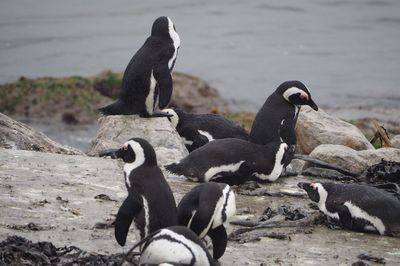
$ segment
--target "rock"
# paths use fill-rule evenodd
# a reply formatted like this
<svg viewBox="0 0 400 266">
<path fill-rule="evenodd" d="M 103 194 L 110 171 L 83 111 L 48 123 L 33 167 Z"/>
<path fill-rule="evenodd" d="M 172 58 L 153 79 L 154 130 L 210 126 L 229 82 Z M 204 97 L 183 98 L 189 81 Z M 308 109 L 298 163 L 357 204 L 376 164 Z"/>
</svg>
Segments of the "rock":
<svg viewBox="0 0 400 266">
<path fill-rule="evenodd" d="M 381 162 L 382 159 L 394 161 L 400 161 L 400 149 L 392 148 L 383 148 L 375 150 L 367 150 L 357 151 L 348 147 L 341 145 L 324 144 L 320 145 L 311 152 L 310 157 L 321 160 L 326 162 L 346 169 L 350 171 L 355 173 L 360 174 L 368 167 L 374 164 Z"/>
<path fill-rule="evenodd" d="M 29 126 L 12 119 L 4 114 L 0 113 L 0 147 L 8 149 L 30 150 L 37 151 L 55 153 L 70 154 L 78 154 L 83 155 L 84 153 L 74 148 L 62 145 L 52 140 L 42 133 L 35 130 Z"/>
<path fill-rule="evenodd" d="M 397 148 L 400 149 L 400 135 L 398 135 L 394 136 L 391 140 L 391 143 L 393 148 Z"/>
<path fill-rule="evenodd" d="M 343 145 L 356 150 L 369 150 L 375 149 L 357 127 L 351 124 L 330 115 L 321 110 L 316 112 L 307 106 L 303 106 L 301 109 L 296 127 L 297 145 L 297 152 L 307 154 L 311 153 L 315 148 L 321 144 L 326 144 Z"/>
<path fill-rule="evenodd" d="M 104 150 L 118 148 L 128 140 L 134 137 L 138 137 L 146 139 L 155 149 L 157 156 L 158 163 L 160 166 L 177 161 L 185 157 L 188 153 L 180 137 L 167 118 L 141 118 L 135 115 L 129 116 L 124 116 L 104 116 L 99 119 L 99 129 L 95 138 L 92 142 L 92 146 L 87 154 L 94 156 L 99 152 Z"/>
<path fill-rule="evenodd" d="M 174 72 L 173 76 L 174 88 L 172 98 L 170 105 L 190 112 L 197 113 L 223 113 L 228 111 L 227 105 L 220 95 L 216 89 L 212 87 L 205 81 L 201 79 L 184 73 Z"/>
</svg>

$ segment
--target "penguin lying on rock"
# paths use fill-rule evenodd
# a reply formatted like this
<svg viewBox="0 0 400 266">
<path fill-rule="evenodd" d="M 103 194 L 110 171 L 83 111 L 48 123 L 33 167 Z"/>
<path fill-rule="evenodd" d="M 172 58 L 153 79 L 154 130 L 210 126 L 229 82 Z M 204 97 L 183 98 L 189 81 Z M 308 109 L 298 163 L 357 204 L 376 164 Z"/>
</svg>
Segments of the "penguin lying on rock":
<svg viewBox="0 0 400 266">
<path fill-rule="evenodd" d="M 128 191 L 128 196 L 119 209 L 115 223 L 115 236 L 117 241 L 121 246 L 125 246 L 126 238 L 133 219 L 134 225 L 142 238 L 159 229 L 178 224 L 177 211 L 173 194 L 160 169 L 157 165 L 157 161 L 155 152 L 153 148 L 146 140 L 138 138 L 133 138 L 125 143 L 120 149 L 115 152 L 116 158 L 122 158 L 125 163 L 124 168 L 125 183 Z"/>
<path fill-rule="evenodd" d="M 216 139 L 233 138 L 248 140 L 249 137 L 247 132 L 242 127 L 231 121 L 219 115 L 213 114 L 193 114 L 185 112 L 179 109 L 165 109 L 161 111 L 171 116 L 167 118 L 169 119 L 183 140 L 187 149 L 190 152 L 206 144 L 207 143 Z"/>
<path fill-rule="evenodd" d="M 186 265 L 201 266 L 216 266 L 220 264 L 211 257 L 208 251 L 195 233 L 189 229 L 183 226 L 171 226 L 157 231 L 146 239 L 143 240 L 143 246 L 140 258 L 139 265 L 178 265 L 182 266 Z"/>
<path fill-rule="evenodd" d="M 153 112 L 157 104 L 161 110 L 168 105 L 172 94 L 173 86 L 171 72 L 174 67 L 180 45 L 180 39 L 170 18 L 166 17 L 158 17 L 153 24 L 151 34 L 140 49 L 138 50 L 129 63 L 124 73 L 120 95 L 118 100 L 107 106 L 98 110 L 105 115 L 130 115 L 137 114 L 143 117 L 153 117 L 166 116 L 165 113 L 155 113 Z"/>
<path fill-rule="evenodd" d="M 224 254 L 227 243 L 227 236 L 226 227 L 231 219 L 236 213 L 235 195 L 229 185 L 220 183 L 205 183 L 196 186 L 183 197 L 178 206 L 178 220 L 180 225 L 186 226 L 193 231 L 202 239 L 208 235 L 211 239 L 213 246 L 213 258 L 217 260 Z"/>
<path fill-rule="evenodd" d="M 347 229 L 365 232 L 377 232 L 382 235 L 400 236 L 400 201 L 395 198 L 391 194 L 379 189 L 365 185 L 353 184 L 337 184 L 330 181 L 325 183 L 299 183 L 298 186 L 306 191 L 309 197 L 312 201 L 316 202 L 319 208 L 324 214 L 333 219 L 340 221 L 343 227 Z"/>
<path fill-rule="evenodd" d="M 238 139 L 222 139 L 213 141 L 197 149 L 181 160 L 177 162 L 165 166 L 166 170 L 174 175 L 183 176 L 194 181 L 205 182 L 213 181 L 226 183 L 231 185 L 234 184 L 239 184 L 249 179 L 255 179 L 259 181 L 275 181 L 280 175 L 289 158 L 288 156 L 288 148 L 287 144 L 280 142 L 272 142 L 265 145 L 261 145 Z"/>
</svg>

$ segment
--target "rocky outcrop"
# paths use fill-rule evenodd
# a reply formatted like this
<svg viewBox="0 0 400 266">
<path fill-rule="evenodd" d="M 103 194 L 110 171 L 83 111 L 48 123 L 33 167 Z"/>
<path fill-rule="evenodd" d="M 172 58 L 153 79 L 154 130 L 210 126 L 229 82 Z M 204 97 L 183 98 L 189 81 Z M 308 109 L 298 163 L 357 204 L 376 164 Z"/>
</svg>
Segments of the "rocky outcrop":
<svg viewBox="0 0 400 266">
<path fill-rule="evenodd" d="M 391 140 L 392 147 L 400 149 L 400 135 L 395 135 L 397 136 L 394 136 Z"/>
<path fill-rule="evenodd" d="M 324 144 L 319 146 L 312 151 L 310 155 L 313 158 L 321 160 L 331 164 L 337 166 L 341 167 L 355 173 L 360 174 L 368 167 L 374 164 L 380 163 L 382 159 L 386 160 L 395 161 L 400 161 L 400 149 L 392 148 L 383 148 L 375 150 L 367 150 L 357 151 L 351 148 L 341 145 Z"/>
<path fill-rule="evenodd" d="M 167 118 L 141 118 L 135 115 L 129 116 L 124 116 L 104 116 L 99 119 L 99 129 L 95 138 L 92 142 L 92 146 L 88 154 L 91 155 L 96 155 L 101 151 L 118 148 L 128 140 L 134 137 L 144 138 L 152 145 L 156 152 L 158 163 L 161 166 L 181 159 L 187 155 L 188 153 L 180 137 Z"/>
<path fill-rule="evenodd" d="M 205 81 L 199 78 L 183 73 L 175 72 L 173 75 L 174 88 L 172 98 L 170 105 L 181 109 L 187 111 L 194 113 L 223 113 L 228 111 L 227 105 L 220 95 L 216 89 L 212 87 Z"/>
<path fill-rule="evenodd" d="M 83 155 L 84 153 L 74 148 L 62 145 L 52 140 L 42 133 L 35 130 L 29 126 L 12 119 L 4 114 L 0 113 L 0 147 L 8 149 L 29 150 L 37 151 L 55 153 L 70 154 L 79 154 Z"/>
<path fill-rule="evenodd" d="M 322 144 L 326 144 L 343 145 L 356 150 L 365 150 L 374 149 L 374 147 L 370 144 L 366 138 L 357 127 L 351 124 L 330 115 L 321 110 L 316 112 L 307 106 L 303 106 L 301 109 L 296 127 L 297 143 L 297 152 L 307 154 L 311 153 L 316 147 Z"/>
</svg>

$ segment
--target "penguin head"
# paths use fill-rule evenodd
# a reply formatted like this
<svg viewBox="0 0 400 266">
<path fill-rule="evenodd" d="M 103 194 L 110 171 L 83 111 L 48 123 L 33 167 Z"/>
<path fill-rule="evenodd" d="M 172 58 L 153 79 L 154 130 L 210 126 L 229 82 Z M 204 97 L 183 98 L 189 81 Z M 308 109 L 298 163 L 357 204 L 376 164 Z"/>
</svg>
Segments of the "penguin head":
<svg viewBox="0 0 400 266">
<path fill-rule="evenodd" d="M 308 105 L 315 110 L 318 111 L 318 107 L 313 100 L 312 101 L 311 95 L 308 89 L 302 82 L 296 80 L 294 81 L 287 81 L 283 83 L 278 87 L 276 91 L 280 94 L 281 94 L 284 99 L 290 103 L 297 106 L 304 105 Z"/>
<path fill-rule="evenodd" d="M 174 128 L 178 128 L 177 127 L 180 121 L 180 117 L 178 113 L 180 113 L 181 112 L 177 109 L 163 109 L 161 112 L 168 114 L 167 118 L 171 123 Z"/>
<path fill-rule="evenodd" d="M 180 40 L 179 36 L 176 31 L 175 25 L 174 24 L 170 18 L 165 16 L 161 16 L 156 19 L 152 25 L 151 36 L 156 37 L 164 37 L 172 39 L 172 40 L 174 44 L 177 48 L 180 46 Z"/>
<path fill-rule="evenodd" d="M 318 190 L 321 190 L 322 184 L 318 183 L 299 182 L 297 186 L 305 190 L 307 193 L 310 199 L 315 202 L 319 202 L 320 198 L 320 191 Z"/>
<path fill-rule="evenodd" d="M 139 138 L 133 138 L 125 142 L 123 146 L 115 152 L 116 158 L 120 158 L 126 163 L 133 164 L 137 167 L 142 165 L 153 166 L 157 164 L 156 154 L 153 148 L 146 140 Z"/>
</svg>

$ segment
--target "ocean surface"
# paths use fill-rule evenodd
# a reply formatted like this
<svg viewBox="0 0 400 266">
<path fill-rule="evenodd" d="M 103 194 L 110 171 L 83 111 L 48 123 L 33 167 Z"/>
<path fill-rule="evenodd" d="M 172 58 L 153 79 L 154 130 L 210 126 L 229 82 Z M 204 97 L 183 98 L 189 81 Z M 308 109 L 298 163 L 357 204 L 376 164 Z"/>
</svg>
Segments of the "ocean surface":
<svg viewBox="0 0 400 266">
<path fill-rule="evenodd" d="M 0 83 L 11 82 L 22 76 L 33 77 L 46 76 L 93 75 L 105 69 L 123 71 L 132 56 L 149 35 L 153 21 L 159 16 L 167 15 L 174 21 L 182 43 L 175 70 L 196 75 L 208 81 L 217 88 L 233 110 L 257 111 L 270 93 L 283 81 L 294 79 L 302 80 L 309 88 L 316 103 L 343 118 L 379 117 L 400 122 L 400 0 L 321 0 L 271 1 L 254 0 L 250 1 L 235 0 L 209 1 L 190 0 L 174 1 L 140 1 L 72 0 L 68 1 L 50 0 L 1 0 L 0 5 Z"/>
</svg>

